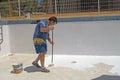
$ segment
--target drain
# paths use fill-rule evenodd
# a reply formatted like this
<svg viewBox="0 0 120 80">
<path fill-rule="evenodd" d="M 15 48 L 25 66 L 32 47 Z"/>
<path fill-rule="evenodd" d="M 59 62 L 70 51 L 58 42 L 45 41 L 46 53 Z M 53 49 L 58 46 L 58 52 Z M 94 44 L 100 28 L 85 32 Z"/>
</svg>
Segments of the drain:
<svg viewBox="0 0 120 80">
<path fill-rule="evenodd" d="M 15 54 L 10 54 L 7 56 L 13 56 Z"/>
<path fill-rule="evenodd" d="M 74 64 L 72 63 L 77 63 L 77 61 L 73 61 L 70 63 Z"/>
</svg>

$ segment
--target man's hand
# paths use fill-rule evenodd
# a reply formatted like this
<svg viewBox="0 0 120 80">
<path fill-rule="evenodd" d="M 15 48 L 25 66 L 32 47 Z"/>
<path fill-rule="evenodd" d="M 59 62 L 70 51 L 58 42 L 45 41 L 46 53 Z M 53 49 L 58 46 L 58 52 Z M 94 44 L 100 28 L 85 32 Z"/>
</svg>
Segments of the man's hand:
<svg viewBox="0 0 120 80">
<path fill-rule="evenodd" d="M 50 44 L 54 45 L 54 41 L 51 41 L 51 39 L 49 37 L 48 40 L 50 43 Z"/>
<path fill-rule="evenodd" d="M 50 44 L 54 45 L 54 41 L 50 41 Z"/>
<path fill-rule="evenodd" d="M 50 26 L 49 29 L 50 30 L 54 30 L 54 26 Z"/>
</svg>

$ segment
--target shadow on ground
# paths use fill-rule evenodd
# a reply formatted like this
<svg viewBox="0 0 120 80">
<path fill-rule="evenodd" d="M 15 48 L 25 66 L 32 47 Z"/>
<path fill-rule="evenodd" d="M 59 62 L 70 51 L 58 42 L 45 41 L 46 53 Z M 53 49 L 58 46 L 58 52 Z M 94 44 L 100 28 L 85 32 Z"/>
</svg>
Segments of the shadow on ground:
<svg viewBox="0 0 120 80">
<path fill-rule="evenodd" d="M 29 67 L 25 67 L 24 70 L 25 71 L 29 73 L 34 72 L 39 72 L 40 71 L 39 68 L 38 68 L 34 66 L 27 66 Z"/>
<path fill-rule="evenodd" d="M 91 80 L 120 80 L 120 76 L 108 75 L 103 75 L 97 78 Z"/>
</svg>

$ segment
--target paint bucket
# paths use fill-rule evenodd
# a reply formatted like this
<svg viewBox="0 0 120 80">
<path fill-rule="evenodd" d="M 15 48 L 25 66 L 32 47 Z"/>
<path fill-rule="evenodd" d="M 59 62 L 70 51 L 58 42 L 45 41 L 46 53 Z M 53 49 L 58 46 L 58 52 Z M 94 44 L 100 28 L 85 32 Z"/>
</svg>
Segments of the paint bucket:
<svg viewBox="0 0 120 80">
<path fill-rule="evenodd" d="M 22 72 L 23 70 L 23 64 L 21 63 L 15 63 L 11 66 L 13 66 L 13 72 L 14 74 L 18 74 Z"/>
</svg>

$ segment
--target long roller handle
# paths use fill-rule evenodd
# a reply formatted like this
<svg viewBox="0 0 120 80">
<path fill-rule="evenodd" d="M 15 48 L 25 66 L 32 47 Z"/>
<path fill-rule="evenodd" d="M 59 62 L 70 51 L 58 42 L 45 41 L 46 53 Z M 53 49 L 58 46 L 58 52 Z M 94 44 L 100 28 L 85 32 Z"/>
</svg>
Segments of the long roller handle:
<svg viewBox="0 0 120 80">
<path fill-rule="evenodd" d="M 53 48 L 54 48 L 52 44 L 52 54 L 51 59 L 51 63 L 53 63 Z M 52 29 L 52 42 L 54 38 L 54 31 Z"/>
</svg>

